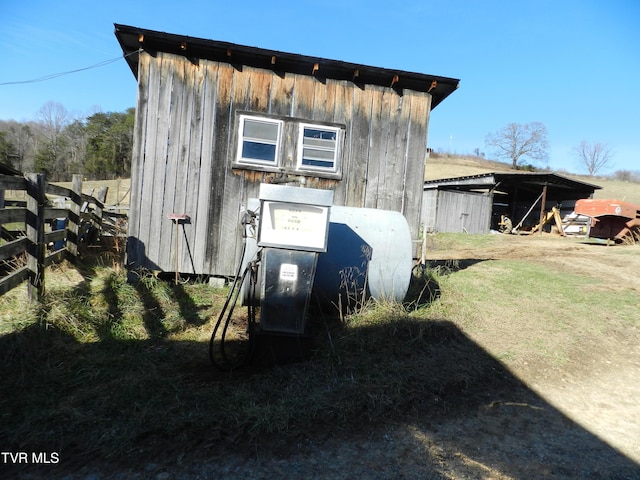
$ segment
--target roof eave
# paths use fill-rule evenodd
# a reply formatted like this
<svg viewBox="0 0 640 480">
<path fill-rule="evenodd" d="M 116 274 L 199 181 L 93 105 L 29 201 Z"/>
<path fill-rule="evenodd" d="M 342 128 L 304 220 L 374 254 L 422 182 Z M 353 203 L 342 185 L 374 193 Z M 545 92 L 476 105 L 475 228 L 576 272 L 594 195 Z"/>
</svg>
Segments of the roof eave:
<svg viewBox="0 0 640 480">
<path fill-rule="evenodd" d="M 235 66 L 243 65 L 271 70 L 277 73 L 292 73 L 352 82 L 357 85 L 363 86 L 367 84 L 392 88 L 401 94 L 404 89 L 429 93 L 432 97 L 431 108 L 432 110 L 459 87 L 459 79 L 377 67 L 247 46 L 218 41 L 161 32 L 118 24 L 114 24 L 116 36 L 129 66 L 136 78 L 140 49 L 152 54 L 158 51 L 181 55 L 195 63 L 200 59 L 204 59 L 228 63 Z"/>
</svg>

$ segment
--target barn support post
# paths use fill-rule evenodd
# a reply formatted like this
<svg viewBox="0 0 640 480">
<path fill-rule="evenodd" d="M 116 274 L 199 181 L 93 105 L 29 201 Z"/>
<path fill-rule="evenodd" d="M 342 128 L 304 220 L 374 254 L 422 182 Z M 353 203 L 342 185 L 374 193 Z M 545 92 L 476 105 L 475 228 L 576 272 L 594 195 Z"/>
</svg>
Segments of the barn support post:
<svg viewBox="0 0 640 480">
<path fill-rule="evenodd" d="M 72 259 L 75 260 L 78 254 L 78 244 L 80 221 L 80 212 L 82 200 L 82 186 L 83 180 L 82 175 L 74 174 L 72 177 L 72 194 L 70 198 L 69 218 L 67 236 L 67 250 Z"/>
<path fill-rule="evenodd" d="M 544 218 L 545 216 L 545 209 L 547 193 L 547 184 L 545 183 L 543 187 L 540 211 L 540 219 L 539 223 L 540 227 L 539 235 L 542 236 Z"/>
<path fill-rule="evenodd" d="M 27 289 L 29 300 L 33 302 L 40 301 L 44 293 L 45 277 L 45 267 L 44 263 L 46 251 L 45 248 L 45 234 L 44 229 L 45 223 L 46 179 L 44 174 L 29 174 L 26 176 L 27 182 L 27 204 L 26 231 L 29 242 L 27 249 L 27 266 L 29 270 L 29 280 Z"/>
</svg>

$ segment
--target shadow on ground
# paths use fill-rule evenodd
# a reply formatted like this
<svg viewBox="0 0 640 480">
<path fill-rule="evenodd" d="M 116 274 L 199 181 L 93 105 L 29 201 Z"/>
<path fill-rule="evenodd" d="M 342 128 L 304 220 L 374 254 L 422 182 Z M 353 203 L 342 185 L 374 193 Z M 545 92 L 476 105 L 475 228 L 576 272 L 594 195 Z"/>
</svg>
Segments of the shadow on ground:
<svg viewBox="0 0 640 480">
<path fill-rule="evenodd" d="M 310 361 L 271 368 L 256 368 L 233 373 L 213 371 L 208 363 L 206 343 L 155 339 L 143 341 L 119 341 L 109 338 L 85 345 L 58 331 L 34 326 L 0 338 L 0 373 L 3 379 L 0 395 L 0 446 L 3 452 L 27 452 L 30 460 L 38 452 L 57 453 L 58 463 L 45 465 L 12 465 L 4 459 L 3 472 L 17 478 L 84 478 L 98 471 L 103 477 L 144 478 L 158 466 L 177 477 L 248 478 L 256 467 L 273 472 L 258 478 L 280 478 L 290 468 L 294 478 L 357 478 L 363 471 L 374 472 L 367 478 L 588 478 L 611 479 L 640 478 L 639 466 L 547 403 L 451 323 L 441 321 L 423 322 L 406 317 L 383 325 L 328 329 L 328 339 Z"/>
</svg>

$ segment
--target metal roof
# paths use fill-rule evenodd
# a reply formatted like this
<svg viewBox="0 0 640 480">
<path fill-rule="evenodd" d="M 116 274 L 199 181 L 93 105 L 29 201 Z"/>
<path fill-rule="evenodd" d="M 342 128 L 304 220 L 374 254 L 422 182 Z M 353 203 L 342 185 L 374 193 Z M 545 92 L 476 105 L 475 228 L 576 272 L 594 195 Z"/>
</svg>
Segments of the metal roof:
<svg viewBox="0 0 640 480">
<path fill-rule="evenodd" d="M 459 79 L 370 66 L 258 48 L 225 42 L 166 33 L 118 24 L 114 24 L 116 36 L 134 76 L 137 76 L 138 53 L 141 49 L 151 54 L 160 51 L 184 56 L 195 64 L 201 59 L 228 63 L 239 69 L 244 65 L 273 71 L 279 74 L 291 73 L 314 76 L 321 80 L 325 79 L 346 80 L 362 87 L 366 84 L 394 88 L 400 95 L 404 89 L 430 93 L 432 97 L 432 110 L 459 87 Z"/>
<path fill-rule="evenodd" d="M 516 173 L 495 172 L 484 174 L 426 181 L 424 183 L 425 189 L 443 187 L 451 188 L 460 187 L 459 189 L 466 190 L 477 188 L 492 188 L 506 184 L 517 185 L 542 186 L 546 185 L 562 189 L 577 190 L 596 190 L 602 188 L 599 186 L 575 180 L 553 173 L 521 172 Z"/>
<path fill-rule="evenodd" d="M 523 200 L 529 197 L 535 198 L 544 186 L 548 187 L 550 196 L 561 196 L 570 195 L 576 198 L 584 198 L 590 196 L 595 191 L 602 188 L 599 186 L 575 180 L 553 173 L 523 172 L 512 173 L 502 172 L 496 172 L 470 176 L 424 181 L 424 190 L 436 189 L 457 190 L 461 191 L 488 190 L 499 192 L 513 193 L 517 189 L 519 198 Z"/>
</svg>

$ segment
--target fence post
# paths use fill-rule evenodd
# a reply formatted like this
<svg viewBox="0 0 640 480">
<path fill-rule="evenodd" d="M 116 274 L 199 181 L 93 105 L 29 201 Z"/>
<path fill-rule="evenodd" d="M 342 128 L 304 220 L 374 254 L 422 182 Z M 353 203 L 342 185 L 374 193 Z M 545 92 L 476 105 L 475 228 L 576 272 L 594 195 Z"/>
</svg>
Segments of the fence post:
<svg viewBox="0 0 640 480">
<path fill-rule="evenodd" d="M 0 209 L 4 209 L 5 207 L 5 192 L 4 190 L 0 190 Z M 3 231 L 3 225 L 0 221 L 0 239 L 4 238 Z"/>
<path fill-rule="evenodd" d="M 46 188 L 46 179 L 44 174 L 26 174 L 27 184 L 27 207 L 26 230 L 29 243 L 27 247 L 27 266 L 29 270 L 28 297 L 30 301 L 39 301 L 44 293 L 45 281 L 45 272 L 44 263 L 46 251 L 44 239 Z"/>
<path fill-rule="evenodd" d="M 67 251 L 75 262 L 78 254 L 78 244 L 80 220 L 80 212 L 82 200 L 82 175 L 74 174 L 72 177 L 72 185 L 71 189 L 73 193 L 70 198 L 69 218 L 67 236 Z"/>
<path fill-rule="evenodd" d="M 98 218 L 98 231 L 102 232 L 104 216 L 104 207 L 106 202 L 106 198 L 108 193 L 108 186 L 101 186 L 98 190 L 94 197 L 99 203 L 96 204 L 95 213 Z"/>
</svg>

